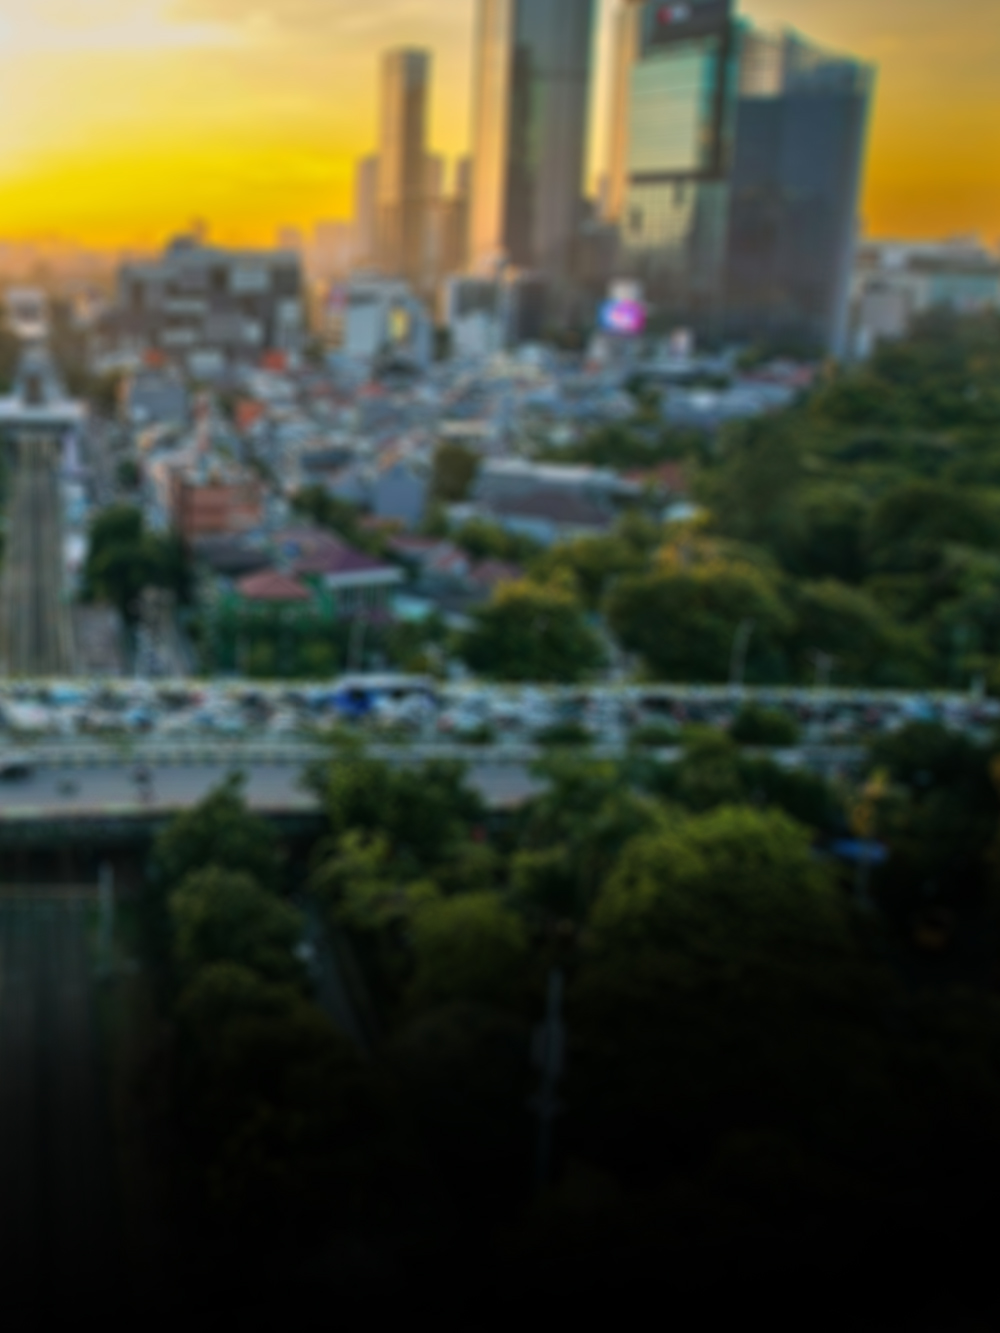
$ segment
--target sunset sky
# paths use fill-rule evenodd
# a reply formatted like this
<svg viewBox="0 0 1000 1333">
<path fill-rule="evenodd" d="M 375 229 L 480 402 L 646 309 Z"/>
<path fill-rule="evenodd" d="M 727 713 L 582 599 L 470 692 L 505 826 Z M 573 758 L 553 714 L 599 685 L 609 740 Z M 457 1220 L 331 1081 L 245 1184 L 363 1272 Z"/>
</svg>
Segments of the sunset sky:
<svg viewBox="0 0 1000 1333">
<path fill-rule="evenodd" d="M 436 54 L 433 137 L 435 149 L 456 156 L 468 145 L 473 0 L 40 0 L 0 0 L 0 238 L 59 236 L 99 244 L 153 245 L 198 217 L 208 220 L 213 239 L 270 242 L 278 226 L 348 216 L 354 158 L 374 146 L 378 52 L 387 45 L 423 44 Z M 743 0 L 742 11 L 765 23 L 791 24 L 809 36 L 869 59 L 880 67 L 864 213 L 870 234 L 926 236 L 978 232 L 993 243 L 1000 238 L 1000 0 Z M 593 157 L 600 162 L 603 117 L 597 116 Z"/>
</svg>

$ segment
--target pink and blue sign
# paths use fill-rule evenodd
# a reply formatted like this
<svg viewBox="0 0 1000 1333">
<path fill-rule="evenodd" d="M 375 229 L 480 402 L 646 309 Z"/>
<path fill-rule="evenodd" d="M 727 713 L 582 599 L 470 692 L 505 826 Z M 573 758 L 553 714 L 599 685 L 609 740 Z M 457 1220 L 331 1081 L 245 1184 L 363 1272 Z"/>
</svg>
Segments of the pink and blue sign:
<svg viewBox="0 0 1000 1333">
<path fill-rule="evenodd" d="M 637 336 L 645 330 L 647 316 L 645 307 L 641 302 L 627 299 L 619 299 L 606 302 L 602 307 L 600 315 L 600 325 L 605 332 L 623 336 Z"/>
</svg>

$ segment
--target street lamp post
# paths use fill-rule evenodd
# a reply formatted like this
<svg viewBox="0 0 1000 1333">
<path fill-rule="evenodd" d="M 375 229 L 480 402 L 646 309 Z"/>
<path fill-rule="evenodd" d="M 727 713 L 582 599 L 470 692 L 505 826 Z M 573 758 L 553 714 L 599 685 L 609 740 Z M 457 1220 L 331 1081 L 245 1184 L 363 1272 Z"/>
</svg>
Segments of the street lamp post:
<svg viewBox="0 0 1000 1333">
<path fill-rule="evenodd" d="M 114 907 L 114 869 L 107 861 L 101 865 L 99 879 L 100 939 L 100 966 L 103 976 L 111 976 L 113 969 Z"/>
<path fill-rule="evenodd" d="M 734 637 L 730 666 L 730 683 L 733 687 L 742 688 L 744 680 L 748 648 L 755 626 L 755 619 L 745 619 L 740 624 Z"/>
<path fill-rule="evenodd" d="M 564 1068 L 566 1039 L 562 1015 L 564 980 L 562 972 L 555 968 L 550 975 L 546 1019 L 535 1033 L 533 1048 L 534 1063 L 541 1069 L 541 1085 L 537 1094 L 529 1103 L 538 1118 L 538 1135 L 536 1155 L 536 1182 L 539 1190 L 544 1190 L 549 1182 L 551 1168 L 553 1123 L 563 1108 L 556 1097 L 557 1085 Z"/>
</svg>

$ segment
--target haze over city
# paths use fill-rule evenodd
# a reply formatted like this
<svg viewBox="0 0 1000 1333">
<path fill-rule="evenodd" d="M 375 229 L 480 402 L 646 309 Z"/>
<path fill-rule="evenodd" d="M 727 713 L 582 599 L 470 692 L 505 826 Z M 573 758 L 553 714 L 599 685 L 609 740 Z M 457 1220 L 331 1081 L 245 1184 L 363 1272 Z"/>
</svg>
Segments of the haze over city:
<svg viewBox="0 0 1000 1333">
<path fill-rule="evenodd" d="M 678 1331 L 783 1327 L 814 1333 L 976 1333 L 998 1328 L 1000 1142 L 1000 0 L 243 0 L 0 0 L 0 1310 L 13 1333 L 79 1326 L 195 1329 L 202 1310 L 241 1330 L 363 1317 L 366 1330 L 459 1311 L 472 1333 L 556 1311 L 560 1333 L 658 1323 Z"/>
<path fill-rule="evenodd" d="M 87 0 L 37 0 L 29 7 L 0 0 L 0 80 L 4 133 L 0 170 L 4 237 L 22 239 L 56 235 L 98 245 L 154 246 L 197 216 L 208 220 L 216 237 L 233 242 L 273 241 L 276 227 L 350 215 L 353 162 L 376 143 L 378 53 L 387 45 L 416 44 L 435 53 L 431 138 L 436 150 L 453 158 L 469 149 L 473 5 L 470 0 L 384 0 L 363 10 L 348 0 Z M 992 240 L 1000 230 L 1000 190 L 994 166 L 1000 156 L 1000 33 L 994 0 L 880 0 L 754 0 L 743 9 L 756 22 L 796 26 L 813 38 L 879 66 L 863 212 L 868 234 L 919 236 L 978 233 Z M 607 60 L 603 60 L 590 149 L 592 179 L 600 172 L 606 135 Z M 601 30 L 605 56 L 612 4 L 604 0 Z"/>
</svg>

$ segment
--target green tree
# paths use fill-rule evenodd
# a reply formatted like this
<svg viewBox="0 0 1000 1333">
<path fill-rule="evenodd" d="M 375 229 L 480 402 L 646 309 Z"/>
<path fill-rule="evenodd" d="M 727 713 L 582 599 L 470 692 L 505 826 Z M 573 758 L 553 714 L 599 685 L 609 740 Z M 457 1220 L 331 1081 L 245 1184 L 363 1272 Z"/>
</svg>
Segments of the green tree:
<svg viewBox="0 0 1000 1333">
<path fill-rule="evenodd" d="M 574 587 L 582 603 L 592 612 L 598 611 L 615 580 L 626 574 L 637 574 L 643 571 L 648 561 L 648 554 L 621 536 L 581 538 L 558 544 L 535 561 L 532 567 L 533 577 L 543 582 L 553 579 L 564 586 Z"/>
<path fill-rule="evenodd" d="M 850 941 L 847 920 L 835 885 L 826 869 L 813 858 L 809 834 L 780 812 L 761 813 L 734 807 L 678 821 L 630 843 L 595 906 L 590 923 L 596 950 L 664 945 L 710 969 L 733 955 L 751 958 L 759 951 L 772 952 L 794 944 L 808 953 L 846 950 Z M 797 970 L 803 961 L 789 952 L 784 965 Z"/>
<path fill-rule="evenodd" d="M 828 482 L 807 486 L 797 495 L 793 514 L 775 549 L 785 568 L 795 576 L 811 579 L 833 579 L 850 584 L 858 584 L 865 578 L 867 571 L 865 539 L 870 504 L 861 488 L 844 482 Z"/>
<path fill-rule="evenodd" d="M 412 935 L 416 969 L 412 990 L 413 1002 L 420 1006 L 452 1002 L 492 1002 L 508 998 L 524 982 L 529 953 L 526 931 L 518 916 L 505 907 L 498 894 L 472 892 L 451 899 L 427 902 L 413 918 Z"/>
<path fill-rule="evenodd" d="M 530 915 L 583 923 L 596 895 L 627 841 L 655 826 L 661 814 L 655 802 L 634 789 L 628 773 L 618 764 L 553 754 L 536 765 L 535 774 L 545 783 L 542 791 L 521 811 L 516 827 L 517 851 L 510 862 L 514 900 Z"/>
<path fill-rule="evenodd" d="M 89 598 L 105 600 L 116 606 L 127 620 L 134 620 L 138 614 L 138 600 L 145 587 L 157 587 L 172 591 L 181 602 L 189 599 L 191 586 L 190 560 L 183 542 L 174 535 L 152 534 L 146 531 L 141 511 L 129 505 L 114 505 L 100 512 L 91 525 L 88 554 L 84 569 L 84 587 Z"/>
<path fill-rule="evenodd" d="M 624 648 L 640 656 L 653 676 L 664 680 L 706 682 L 726 681 L 730 674 L 740 627 L 753 622 L 745 666 L 746 680 L 778 682 L 788 677 L 784 644 L 793 622 L 777 584 L 764 570 L 742 562 L 723 560 L 687 567 L 680 560 L 643 574 L 624 578 L 613 588 L 607 603 L 607 619 Z"/>
<path fill-rule="evenodd" d="M 525 1196 L 526 1166 L 531 1160 L 533 1126 L 526 1107 L 533 1073 L 529 1064 L 530 1030 L 517 1016 L 490 1006 L 461 1001 L 424 1011 L 403 1025 L 386 1046 L 385 1057 L 404 1108 L 419 1132 L 439 1178 L 466 1218 L 473 1219 L 480 1234 L 490 1234 L 500 1221 L 512 1222 Z"/>
<path fill-rule="evenodd" d="M 179 1048 L 178 1083 L 182 1129 L 196 1163 L 210 1215 L 246 1250 L 263 1255 L 312 1243 L 330 1232 L 371 1220 L 378 1198 L 391 1199 L 400 1186 L 400 1163 L 385 1097 L 348 1043 L 319 1011 L 289 987 L 277 986 L 232 963 L 222 963 L 202 969 L 180 997 L 176 1009 Z"/>
<path fill-rule="evenodd" d="M 878 503 L 872 512 L 866 536 L 872 567 L 878 571 L 901 573 L 927 573 L 939 564 L 944 546 L 950 544 L 996 550 L 1000 547 L 1000 510 L 991 500 L 972 491 L 919 480 L 910 480 L 892 489 Z"/>
<path fill-rule="evenodd" d="M 777 710 L 769 710 L 752 704 L 743 707 L 735 718 L 731 731 L 732 739 L 741 745 L 756 746 L 792 747 L 798 742 L 799 726 L 787 713 Z"/>
<path fill-rule="evenodd" d="M 597 635 L 589 626 L 579 603 L 570 591 L 561 586 L 526 581 L 507 584 L 497 589 L 489 605 L 474 614 L 475 625 L 459 640 L 459 652 L 464 661 L 480 674 L 502 680 L 545 682 L 573 682 L 582 680 L 602 666 L 605 652 Z"/>
<path fill-rule="evenodd" d="M 294 950 L 303 937 L 303 922 L 300 913 L 260 886 L 250 874 L 214 866 L 189 874 L 169 899 L 174 932 L 174 955 L 181 977 L 193 978 L 200 970 L 215 963 L 230 962 L 244 966 L 265 979 L 281 984 L 303 985 L 305 977 Z"/>
<path fill-rule="evenodd" d="M 280 882 L 281 857 L 277 838 L 271 824 L 248 811 L 243 791 L 243 778 L 235 774 L 194 807 L 176 816 L 158 836 L 154 844 L 152 862 L 154 880 L 173 889 L 190 875 L 211 866 L 251 875 L 265 888 L 276 889 Z"/>
<path fill-rule="evenodd" d="M 477 518 L 465 523 L 452 534 L 454 542 L 473 558 L 479 560 L 494 559 L 516 563 L 526 562 L 539 555 L 542 549 L 538 543 L 525 535 L 508 532 L 498 524 Z"/>
<path fill-rule="evenodd" d="M 798 494 L 807 475 L 805 460 L 807 432 L 802 422 L 792 412 L 776 417 L 768 417 L 728 427 L 723 437 L 721 464 L 701 478 L 697 493 L 710 508 L 720 531 L 739 540 L 759 543 L 772 549 L 793 524 Z"/>
<path fill-rule="evenodd" d="M 329 822 L 331 838 L 321 849 L 321 856 L 339 852 L 340 840 L 351 833 L 386 839 L 393 853 L 415 872 L 448 862 L 467 840 L 470 829 L 482 822 L 485 813 L 479 796 L 468 784 L 465 766 L 445 761 L 432 761 L 415 768 L 395 768 L 366 754 L 358 746 L 345 746 L 335 761 L 315 775 Z"/>
<path fill-rule="evenodd" d="M 871 751 L 872 772 L 885 771 L 893 787 L 887 799 L 881 803 L 876 832 L 891 847 L 891 859 L 880 878 L 883 900 L 897 926 L 908 929 L 910 915 L 920 903 L 932 903 L 958 910 L 983 908 L 1000 878 L 996 872 L 1000 807 L 991 750 L 936 723 L 914 723 L 892 735 L 877 739 Z"/>
<path fill-rule="evenodd" d="M 852 932 L 849 910 L 829 870 L 813 856 L 810 834 L 781 813 L 722 807 L 706 815 L 674 818 L 628 845 L 593 909 L 584 958 L 571 995 L 568 1022 L 579 1043 L 566 1094 L 577 1108 L 578 1141 L 596 1165 L 613 1164 L 628 1176 L 653 1181 L 708 1165 L 725 1135 L 751 1126 L 828 1143 L 831 1133 L 851 1136 L 856 1116 L 869 1115 L 888 1082 L 878 1016 L 893 990 L 879 970 L 869 965 Z M 844 1118 L 831 1130 L 830 1105 Z"/>
<path fill-rule="evenodd" d="M 137 490 L 141 482 L 141 472 L 137 461 L 132 458 L 123 458 L 118 464 L 116 471 L 118 485 L 125 490 L 133 491 Z"/>
<path fill-rule="evenodd" d="M 442 503 L 458 503 L 467 499 L 478 474 L 480 461 L 477 455 L 460 444 L 452 442 L 444 442 L 438 446 L 434 456 L 432 490 L 435 498 Z"/>
<path fill-rule="evenodd" d="M 918 687 L 928 682 L 934 667 L 928 644 L 918 630 L 898 625 L 867 592 L 830 580 L 820 583 L 796 583 L 791 590 L 789 601 L 796 621 L 790 637 L 790 653 L 801 677 L 809 678 L 816 666 L 818 653 L 829 658 L 830 678 L 841 685 L 880 685 L 886 687 Z"/>
</svg>

